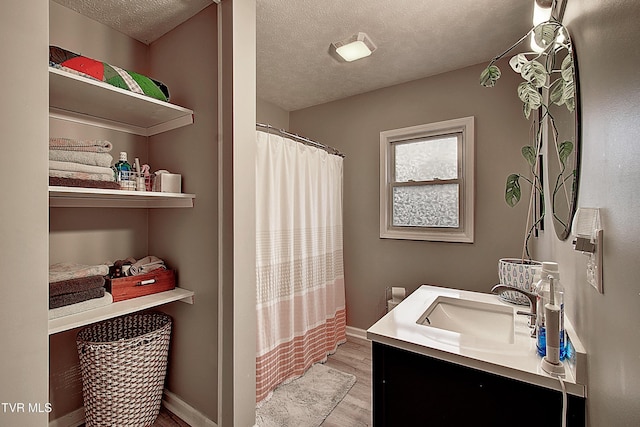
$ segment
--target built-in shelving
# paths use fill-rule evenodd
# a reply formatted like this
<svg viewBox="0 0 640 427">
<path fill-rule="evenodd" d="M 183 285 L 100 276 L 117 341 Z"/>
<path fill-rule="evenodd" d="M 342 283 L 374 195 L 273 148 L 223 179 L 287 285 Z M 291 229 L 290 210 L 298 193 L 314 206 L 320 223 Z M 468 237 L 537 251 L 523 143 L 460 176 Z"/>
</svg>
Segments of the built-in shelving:
<svg viewBox="0 0 640 427">
<path fill-rule="evenodd" d="M 195 195 L 186 193 L 145 192 L 122 190 L 100 189 L 77 187 L 49 186 L 49 207 L 88 207 L 111 208 L 188 208 L 194 206 Z"/>
<path fill-rule="evenodd" d="M 112 86 L 106 83 L 69 73 L 49 66 L 49 81 L 50 117 L 63 120 L 145 136 L 150 136 L 188 125 L 193 124 L 193 111 L 176 105 Z M 189 208 L 194 206 L 195 194 L 179 193 L 150 192 L 58 186 L 49 186 L 49 207 L 135 208 Z M 179 288 L 172 290 L 113 303 L 106 306 L 59 318 L 49 320 L 49 335 L 54 334 L 108 319 L 177 301 L 194 304 L 194 292 Z"/>
<path fill-rule="evenodd" d="M 112 129 L 144 136 L 150 136 L 180 127 L 189 125 L 193 123 L 193 111 L 189 109 L 116 87 L 106 83 L 66 72 L 49 66 L 49 83 L 50 117 Z"/>
<path fill-rule="evenodd" d="M 48 320 L 48 331 L 49 335 L 84 326 L 97 322 L 127 314 L 144 310 L 165 304 L 177 301 L 181 301 L 190 304 L 194 304 L 194 292 L 180 288 L 175 289 L 112 303 L 108 305 L 83 312 L 54 319 Z"/>
</svg>

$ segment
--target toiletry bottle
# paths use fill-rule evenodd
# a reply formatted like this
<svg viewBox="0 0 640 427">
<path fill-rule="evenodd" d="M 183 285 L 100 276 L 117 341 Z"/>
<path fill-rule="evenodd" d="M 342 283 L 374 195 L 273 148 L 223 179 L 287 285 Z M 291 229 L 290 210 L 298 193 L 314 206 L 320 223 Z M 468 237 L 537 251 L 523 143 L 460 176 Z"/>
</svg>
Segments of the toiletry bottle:
<svg viewBox="0 0 640 427">
<path fill-rule="evenodd" d="M 131 166 L 128 162 L 126 152 L 120 152 L 119 161 L 113 166 L 116 182 L 118 182 L 121 189 L 126 190 L 135 190 L 135 183 Z"/>
<path fill-rule="evenodd" d="M 543 262 L 540 281 L 536 284 L 537 294 L 536 341 L 536 345 L 539 356 L 546 356 L 546 335 L 545 312 L 545 306 L 551 302 L 549 276 L 553 277 L 554 281 L 554 304 L 560 307 L 560 359 L 562 360 L 566 357 L 565 340 L 564 317 L 564 290 L 560 282 L 558 264 L 554 262 Z"/>
</svg>

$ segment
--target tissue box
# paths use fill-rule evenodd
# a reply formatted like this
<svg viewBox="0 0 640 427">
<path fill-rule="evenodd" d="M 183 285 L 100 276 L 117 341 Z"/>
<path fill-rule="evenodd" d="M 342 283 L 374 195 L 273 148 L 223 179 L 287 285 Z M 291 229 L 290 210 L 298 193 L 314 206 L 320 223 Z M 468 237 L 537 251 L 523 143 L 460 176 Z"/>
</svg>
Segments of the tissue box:
<svg viewBox="0 0 640 427">
<path fill-rule="evenodd" d="M 176 193 L 181 193 L 181 174 L 164 173 L 156 175 L 154 180 L 153 191 L 161 192 Z"/>
</svg>

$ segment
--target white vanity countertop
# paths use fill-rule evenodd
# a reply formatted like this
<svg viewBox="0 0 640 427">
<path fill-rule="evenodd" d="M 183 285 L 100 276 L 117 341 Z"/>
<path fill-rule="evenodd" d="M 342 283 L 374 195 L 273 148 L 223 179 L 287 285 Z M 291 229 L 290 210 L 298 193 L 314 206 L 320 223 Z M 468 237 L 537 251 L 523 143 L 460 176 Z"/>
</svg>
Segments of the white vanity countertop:
<svg viewBox="0 0 640 427">
<path fill-rule="evenodd" d="M 528 320 L 527 316 L 515 315 L 514 342 L 509 344 L 476 339 L 458 333 L 419 324 L 416 322 L 436 298 L 442 296 L 471 300 L 511 307 L 516 311 L 521 310 L 527 311 L 528 307 L 514 305 L 503 302 L 496 295 L 423 285 L 367 330 L 367 337 L 373 341 L 502 376 L 557 390 L 562 390 L 560 382 L 540 368 L 542 358 L 537 354 L 535 339 L 530 337 L 530 329 L 527 324 Z M 565 318 L 565 328 L 575 349 L 573 360 L 564 362 L 566 373 L 563 379 L 568 393 L 586 398 L 586 389 L 584 375 L 585 352 L 570 323 Z"/>
</svg>

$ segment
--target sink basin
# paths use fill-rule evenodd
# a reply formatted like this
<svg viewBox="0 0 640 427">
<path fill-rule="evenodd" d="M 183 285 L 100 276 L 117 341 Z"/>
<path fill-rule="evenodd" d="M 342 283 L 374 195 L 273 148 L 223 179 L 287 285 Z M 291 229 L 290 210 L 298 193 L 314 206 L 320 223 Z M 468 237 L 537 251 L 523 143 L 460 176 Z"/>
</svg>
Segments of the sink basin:
<svg viewBox="0 0 640 427">
<path fill-rule="evenodd" d="M 429 306 L 416 323 L 426 326 L 451 331 L 461 335 L 479 339 L 510 344 L 514 343 L 514 313 L 511 307 L 477 301 L 468 300 L 443 296 L 438 296 Z"/>
</svg>

